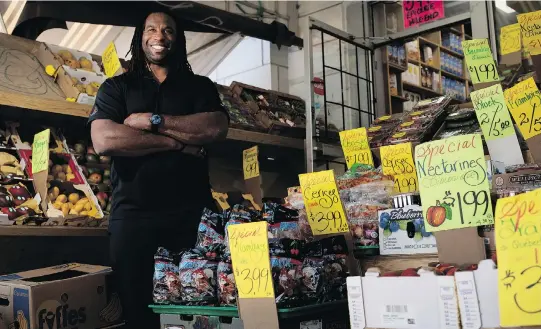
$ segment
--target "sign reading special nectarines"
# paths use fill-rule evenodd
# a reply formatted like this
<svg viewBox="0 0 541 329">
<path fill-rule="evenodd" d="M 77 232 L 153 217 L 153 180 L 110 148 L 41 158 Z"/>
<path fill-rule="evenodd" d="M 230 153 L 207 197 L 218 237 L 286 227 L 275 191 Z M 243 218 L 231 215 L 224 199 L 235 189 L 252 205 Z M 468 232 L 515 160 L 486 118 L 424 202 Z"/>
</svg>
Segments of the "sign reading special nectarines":
<svg viewBox="0 0 541 329">
<path fill-rule="evenodd" d="M 494 223 L 490 194 L 490 188 L 487 176 L 487 171 L 481 135 L 477 134 L 470 134 L 439 140 L 418 145 L 415 149 L 415 163 L 423 207 L 426 231 L 430 232 L 485 225 L 490 225 Z"/>
</svg>

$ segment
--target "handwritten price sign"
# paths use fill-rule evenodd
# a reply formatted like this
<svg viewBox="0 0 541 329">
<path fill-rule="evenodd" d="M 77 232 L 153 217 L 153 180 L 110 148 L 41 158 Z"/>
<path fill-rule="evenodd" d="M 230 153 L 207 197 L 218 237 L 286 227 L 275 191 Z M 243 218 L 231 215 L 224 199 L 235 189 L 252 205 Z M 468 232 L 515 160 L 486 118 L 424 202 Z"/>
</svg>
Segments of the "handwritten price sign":
<svg viewBox="0 0 541 329">
<path fill-rule="evenodd" d="M 417 176 L 412 153 L 412 147 L 411 143 L 400 144 L 380 147 L 380 151 L 383 173 L 386 175 L 393 175 L 395 184 L 393 189 L 399 193 L 403 193 L 414 192 L 418 190 Z"/>
<path fill-rule="evenodd" d="M 117 71 L 121 68 L 121 64 L 116 50 L 114 42 L 111 42 L 102 54 L 102 61 L 104 68 L 105 74 L 109 77 L 113 77 Z"/>
<path fill-rule="evenodd" d="M 500 51 L 501 55 L 505 55 L 510 53 L 519 52 L 521 51 L 521 33 L 520 26 L 517 22 L 517 24 L 513 24 L 505 26 L 501 28 L 500 39 Z"/>
<path fill-rule="evenodd" d="M 269 251 L 266 222 L 251 223 L 234 225 L 228 226 L 228 238 L 235 280 L 240 298 L 274 298 L 274 292 L 270 267 Z"/>
<path fill-rule="evenodd" d="M 512 88 L 507 89 L 504 94 L 508 107 L 518 127 L 525 139 L 529 139 L 538 135 L 541 133 L 541 96 L 533 78 L 533 77 L 514 85 Z"/>
<path fill-rule="evenodd" d="M 430 232 L 492 224 L 494 223 L 490 196 L 489 185 L 481 135 L 477 134 L 452 137 L 442 140 L 421 144 L 415 148 L 415 163 L 423 207 L 426 230 Z"/>
<path fill-rule="evenodd" d="M 50 129 L 47 129 L 39 133 L 35 134 L 32 147 L 32 174 L 34 174 L 43 171 L 48 170 L 49 156 Z"/>
<path fill-rule="evenodd" d="M 366 128 L 356 128 L 356 129 L 341 131 L 339 134 L 342 147 L 346 161 L 347 167 L 350 168 L 357 163 L 361 164 L 365 164 L 373 166 L 373 160 L 371 151 L 369 146 Z"/>
<path fill-rule="evenodd" d="M 468 68 L 473 83 L 475 84 L 499 81 L 499 77 L 489 45 L 488 40 L 486 39 L 476 39 L 472 40 L 466 40 L 462 41 L 462 45 Z"/>
<path fill-rule="evenodd" d="M 520 28 L 524 46 L 528 49 L 530 55 L 537 55 L 541 54 L 541 11 L 537 11 L 529 13 L 517 15 L 518 24 L 520 25 Z"/>
<path fill-rule="evenodd" d="M 243 166 L 244 178 L 245 180 L 256 177 L 260 175 L 259 169 L 258 154 L 258 147 L 254 145 L 254 147 L 247 149 L 243 151 Z"/>
<path fill-rule="evenodd" d="M 477 118 L 479 122 L 485 138 L 488 141 L 513 135 L 515 132 L 512 120 L 506 105 L 501 85 L 498 84 L 493 86 L 472 92 L 471 97 L 476 113 Z"/>
<path fill-rule="evenodd" d="M 519 326 L 529 326 L 541 324 L 541 197 L 541 189 L 511 197 L 499 199 L 496 206 L 495 232 L 498 261 L 498 288 L 500 315 L 500 323 L 502 327 Z"/>
<path fill-rule="evenodd" d="M 303 198 L 307 213 L 310 226 L 314 235 L 321 235 L 341 233 L 349 231 L 347 221 L 336 184 L 333 170 L 328 170 L 314 173 L 300 174 L 299 177 Z"/>
</svg>

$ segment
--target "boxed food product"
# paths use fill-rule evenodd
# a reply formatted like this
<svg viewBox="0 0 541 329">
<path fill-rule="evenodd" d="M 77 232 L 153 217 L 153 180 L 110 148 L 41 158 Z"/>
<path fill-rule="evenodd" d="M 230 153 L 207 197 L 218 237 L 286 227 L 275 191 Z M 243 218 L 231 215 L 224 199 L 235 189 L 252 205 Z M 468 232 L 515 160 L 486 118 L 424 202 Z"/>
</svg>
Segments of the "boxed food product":
<svg viewBox="0 0 541 329">
<path fill-rule="evenodd" d="M 523 170 L 512 173 L 508 173 L 500 174 L 493 175 L 492 184 L 492 189 L 532 189 L 541 187 L 541 169 L 526 169 L 528 170 Z"/>
</svg>

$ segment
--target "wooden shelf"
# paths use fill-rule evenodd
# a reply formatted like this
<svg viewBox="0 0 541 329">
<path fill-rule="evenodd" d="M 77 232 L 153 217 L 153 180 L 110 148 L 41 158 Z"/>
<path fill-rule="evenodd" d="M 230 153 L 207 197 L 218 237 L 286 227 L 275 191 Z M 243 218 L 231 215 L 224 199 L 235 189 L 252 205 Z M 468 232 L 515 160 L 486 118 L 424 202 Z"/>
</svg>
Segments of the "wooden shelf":
<svg viewBox="0 0 541 329">
<path fill-rule="evenodd" d="M 441 96 L 444 95 L 438 92 L 421 86 L 415 85 L 405 82 L 403 82 L 403 88 L 411 91 L 416 92 L 422 93 L 434 96 Z"/>
<path fill-rule="evenodd" d="M 391 99 L 392 98 L 405 102 L 410 100 L 405 97 L 398 95 L 391 95 Z"/>
<path fill-rule="evenodd" d="M 262 133 L 242 130 L 233 128 L 229 128 L 227 139 L 230 140 L 244 141 L 253 143 L 271 145 L 277 146 L 297 149 L 304 150 L 304 139 L 300 139 Z"/>
<path fill-rule="evenodd" d="M 440 46 L 440 48 L 442 51 L 447 53 L 456 57 L 463 58 L 465 57 L 463 55 L 456 52 L 450 49 L 443 46 Z"/>
<path fill-rule="evenodd" d="M 440 69 L 436 67 L 423 62 L 420 62 L 421 66 L 425 66 L 424 67 L 437 71 L 440 71 Z"/>
<path fill-rule="evenodd" d="M 407 71 L 407 67 L 404 67 L 392 62 L 388 62 L 389 67 L 397 70 L 403 72 Z"/>
<path fill-rule="evenodd" d="M 58 226 L 0 226 L 0 236 L 76 236 L 87 237 L 94 236 L 92 237 L 101 236 L 106 237 L 108 234 L 107 228 L 95 227 L 80 227 Z"/>
<path fill-rule="evenodd" d="M 422 37 L 418 37 L 420 46 L 421 45 L 426 44 L 436 48 L 440 47 L 439 46 L 438 44 Z"/>
<path fill-rule="evenodd" d="M 467 80 L 463 77 L 461 77 L 446 71 L 442 69 L 441 72 L 442 75 L 445 76 L 464 82 Z"/>
<path fill-rule="evenodd" d="M 408 62 L 413 64 L 420 65 L 421 61 L 419 60 L 414 59 L 410 59 L 408 58 L 407 60 Z"/>
</svg>

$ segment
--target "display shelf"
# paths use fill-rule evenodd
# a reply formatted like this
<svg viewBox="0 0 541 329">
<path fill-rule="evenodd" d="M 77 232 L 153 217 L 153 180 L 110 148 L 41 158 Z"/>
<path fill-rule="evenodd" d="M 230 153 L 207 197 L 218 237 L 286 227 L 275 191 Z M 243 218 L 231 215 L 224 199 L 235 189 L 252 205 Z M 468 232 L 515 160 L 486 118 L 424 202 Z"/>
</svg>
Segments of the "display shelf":
<svg viewBox="0 0 541 329">
<path fill-rule="evenodd" d="M 440 69 L 432 65 L 422 62 L 420 62 L 420 65 L 424 67 L 428 68 L 435 71 L 440 71 Z"/>
<path fill-rule="evenodd" d="M 441 72 L 441 74 L 447 77 L 449 77 L 458 80 L 462 82 L 464 82 L 467 80 L 463 77 L 461 77 L 446 71 L 442 69 Z"/>
<path fill-rule="evenodd" d="M 397 64 L 392 62 L 388 62 L 389 68 L 395 69 L 399 71 L 403 72 L 407 71 L 407 67 L 403 67 Z"/>
<path fill-rule="evenodd" d="M 424 93 L 428 95 L 436 96 L 440 96 L 444 95 L 439 92 L 420 86 L 412 84 L 405 82 L 403 82 L 403 88 L 414 92 Z"/>
<path fill-rule="evenodd" d="M 434 42 L 422 37 L 418 37 L 420 46 L 424 44 L 437 48 L 441 46 L 439 45 Z"/>
<path fill-rule="evenodd" d="M 71 236 L 107 236 L 108 234 L 107 228 L 95 227 L 80 227 L 58 226 L 0 226 L 0 236 Z"/>
<path fill-rule="evenodd" d="M 463 55 L 452 50 L 443 46 L 440 46 L 441 51 L 445 52 L 449 54 L 460 58 L 464 58 L 464 56 Z"/>
<path fill-rule="evenodd" d="M 59 114 L 81 117 L 87 117 L 91 114 L 92 106 L 78 103 L 69 102 L 59 97 L 57 99 L 44 97 L 40 97 L 40 95 L 29 95 L 21 93 L 11 92 L 0 89 L 0 105 L 11 106 L 11 107 L 27 109 Z"/>
<path fill-rule="evenodd" d="M 420 254 L 418 255 L 389 255 L 367 256 L 359 260 L 362 272 L 364 273 L 367 269 L 376 267 L 380 269 L 381 273 L 391 272 L 408 268 L 426 267 L 431 263 L 438 262 L 438 254 Z"/>
<path fill-rule="evenodd" d="M 405 101 L 403 102 L 410 100 L 408 99 L 407 98 L 400 95 L 391 95 L 391 98 L 398 99 L 396 100 Z"/>
<path fill-rule="evenodd" d="M 271 145 L 304 150 L 304 140 L 289 137 L 285 137 L 277 135 L 273 135 L 262 133 L 237 129 L 233 128 L 229 128 L 227 139 L 230 140 L 245 141 L 253 143 Z"/>
<path fill-rule="evenodd" d="M 412 64 L 419 65 L 420 65 L 421 61 L 417 59 L 408 58 L 407 61 Z"/>
</svg>

